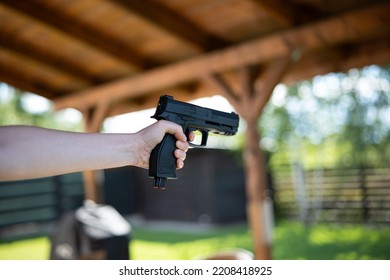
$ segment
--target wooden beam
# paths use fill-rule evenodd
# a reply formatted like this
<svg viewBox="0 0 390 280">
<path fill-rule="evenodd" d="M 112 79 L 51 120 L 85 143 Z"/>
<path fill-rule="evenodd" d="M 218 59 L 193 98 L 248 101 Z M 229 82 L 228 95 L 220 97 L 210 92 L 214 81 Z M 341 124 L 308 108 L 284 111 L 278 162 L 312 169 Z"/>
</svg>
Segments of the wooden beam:
<svg viewBox="0 0 390 280">
<path fill-rule="evenodd" d="M 122 79 L 118 81 L 79 92 L 54 100 L 58 109 L 70 107 L 79 108 L 88 107 L 104 100 L 112 100 L 117 101 L 121 99 L 142 96 L 162 88 L 168 88 L 204 77 L 209 74 L 221 72 L 253 64 L 263 63 L 290 54 L 295 50 L 300 50 L 304 52 L 325 47 L 329 47 L 387 34 L 390 29 L 390 18 L 387 13 L 390 8 L 390 3 L 383 3 L 371 7 L 346 13 L 308 25 L 288 30 L 235 46 L 221 51 L 217 51 L 170 65 L 147 71 L 139 75 Z M 362 19 L 368 20 L 367 24 L 361 24 Z"/>
<path fill-rule="evenodd" d="M 301 61 L 293 65 L 290 71 L 285 76 L 282 82 L 285 83 L 290 83 L 311 78 L 316 75 L 324 75 L 331 72 L 345 72 L 352 68 L 360 68 L 368 65 L 375 64 L 385 66 L 390 64 L 390 37 L 382 40 L 378 40 L 352 46 L 342 46 L 330 49 L 316 51 L 308 54 L 302 57 Z"/>
<path fill-rule="evenodd" d="M 258 120 L 275 87 L 282 79 L 291 64 L 290 56 L 276 60 L 263 69 L 260 76 L 256 80 L 250 75 L 248 70 L 242 70 L 241 74 L 243 94 L 241 98 L 242 99 L 240 111 L 244 111 L 244 118 L 247 124 L 246 133 L 246 143 L 243 155 L 246 169 L 246 174 L 247 210 L 248 216 L 251 226 L 254 243 L 254 248 L 256 259 L 271 259 L 271 249 L 270 238 L 266 233 L 273 229 L 268 229 L 265 220 L 269 218 L 264 201 L 267 199 L 268 187 L 265 158 L 259 144 L 261 139 L 258 127 Z"/>
<path fill-rule="evenodd" d="M 203 80 L 207 83 L 208 83 L 217 88 L 218 92 L 227 99 L 232 106 L 236 108 L 237 112 L 241 115 L 245 114 L 244 110 L 241 111 L 242 108 L 241 103 L 242 102 L 237 96 L 238 94 L 232 89 L 231 85 L 229 85 L 228 81 L 221 76 L 222 75 L 215 74 L 211 74 L 207 76 L 205 76 Z"/>
<path fill-rule="evenodd" d="M 40 87 L 37 85 L 35 80 L 28 77 L 21 77 L 17 75 L 13 74 L 11 74 L 8 68 L 4 68 L 0 65 L 0 81 L 6 83 L 23 91 L 27 91 L 31 92 L 38 93 L 42 96 L 49 99 L 55 97 L 54 92 L 45 88 Z"/>
<path fill-rule="evenodd" d="M 37 0 L 22 1 L 2 0 L 2 3 L 22 12 L 37 20 L 49 25 L 64 32 L 68 35 L 78 39 L 113 56 L 122 60 L 126 61 L 134 67 L 139 70 L 145 69 L 149 67 L 137 53 L 130 45 L 126 44 L 116 37 L 111 35 L 85 23 L 78 19 L 70 17 L 59 9 L 54 9 Z"/>
<path fill-rule="evenodd" d="M 266 14 L 280 24 L 285 27 L 289 27 L 294 26 L 297 21 L 296 14 L 297 16 L 297 11 L 293 5 L 290 1 L 276 0 L 251 0 L 264 10 Z"/>
<path fill-rule="evenodd" d="M 260 134 L 258 130 L 258 121 L 248 121 L 245 136 L 245 148 L 243 152 L 244 164 L 245 162 L 247 209 L 247 214 L 252 234 L 253 248 L 256 259 L 272 259 L 270 239 L 267 235 L 268 229 L 266 229 L 264 200 L 266 199 L 267 189 L 268 189 L 266 180 L 267 176 L 263 153 L 259 145 L 260 141 Z"/>
<path fill-rule="evenodd" d="M 389 40 L 384 40 L 355 46 L 344 51 L 343 48 L 317 51 L 302 57 L 300 61 L 293 64 L 288 72 L 283 76 L 282 83 L 290 83 L 310 78 L 316 75 L 326 74 L 332 72 L 344 72 L 355 67 L 359 68 L 371 64 L 386 65 L 390 64 L 390 44 Z M 231 88 L 239 88 L 240 80 L 237 75 L 223 75 L 213 74 L 202 78 L 199 82 L 197 86 L 190 89 L 181 88 L 181 87 L 163 90 L 143 96 L 143 102 L 138 102 L 134 99 L 124 100 L 112 105 L 109 116 L 113 116 L 155 107 L 157 100 L 162 93 L 172 95 L 183 101 L 189 101 L 198 98 L 219 95 L 224 92 L 223 96 L 236 108 L 239 108 L 236 90 L 231 92 Z"/>
<path fill-rule="evenodd" d="M 55 52 L 46 50 L 38 47 L 39 44 L 29 41 L 28 37 L 26 38 L 20 30 L 27 25 L 30 25 L 31 20 L 23 14 L 13 9 L 0 5 L 0 17 L 3 24 L 0 23 L 0 46 L 21 54 L 26 57 L 28 57 L 40 63 L 44 63 L 54 68 L 63 72 L 69 76 L 77 77 L 76 81 L 83 79 L 87 84 L 87 80 L 94 80 L 95 77 L 90 73 L 79 67 L 81 66 L 65 59 L 61 55 Z"/>
<path fill-rule="evenodd" d="M 254 2 L 271 18 L 277 22 L 282 26 L 286 27 L 290 27 L 301 24 L 306 22 L 313 21 L 317 20 L 323 17 L 323 13 L 315 7 L 309 3 L 294 3 L 290 1 L 276 0 L 251 0 Z"/>
<path fill-rule="evenodd" d="M 151 1 L 139 1 L 119 0 L 115 0 L 115 2 L 135 13 L 157 27 L 166 31 L 176 37 L 189 43 L 199 50 L 202 51 L 207 51 L 227 46 L 227 42 L 205 32 L 184 17 L 165 6 L 157 2 Z"/>
<path fill-rule="evenodd" d="M 26 90 L 33 92 L 38 93 L 47 98 L 54 98 L 54 96 L 60 95 L 72 90 L 84 88 L 88 86 L 85 82 L 77 77 L 68 76 L 67 74 L 38 61 L 36 61 L 13 51 L 0 46 L 0 71 L 4 77 L 4 81 Z"/>
<path fill-rule="evenodd" d="M 273 92 L 273 90 L 279 82 L 281 82 L 289 69 L 291 64 L 293 60 L 291 56 L 285 56 L 277 59 L 271 62 L 260 75 L 257 80 L 259 82 L 254 81 L 254 92 L 253 96 L 248 104 L 248 110 L 246 110 L 251 112 L 247 118 L 248 119 L 253 119 L 257 120 L 271 96 Z"/>
<path fill-rule="evenodd" d="M 254 245 L 254 250 L 256 259 L 271 259 L 271 253 L 268 232 L 265 221 L 267 215 L 268 215 L 264 201 L 267 197 L 268 192 L 265 159 L 259 144 L 260 142 L 260 134 L 258 128 L 258 120 L 275 87 L 282 79 L 287 72 L 292 61 L 289 56 L 274 61 L 262 69 L 259 76 L 254 75 L 254 71 L 250 68 L 240 68 L 239 73 L 238 71 L 241 94 L 235 94 L 233 89 L 221 76 L 211 75 L 208 79 L 221 90 L 221 94 L 231 101 L 235 109 L 246 122 L 246 143 L 243 155 L 245 165 L 246 179 L 247 213 L 252 233 Z"/>
<path fill-rule="evenodd" d="M 99 132 L 101 131 L 102 125 L 105 119 L 109 114 L 110 109 L 110 104 L 108 103 L 101 103 L 95 108 L 86 113 L 82 114 L 87 117 L 85 121 L 86 125 L 86 131 L 94 133 Z"/>
<path fill-rule="evenodd" d="M 85 198 L 93 201 L 97 203 L 103 203 L 104 201 L 103 187 L 104 181 L 104 174 L 102 170 L 89 170 L 83 172 L 84 185 L 85 191 Z M 96 107 L 82 112 L 84 121 L 85 131 L 89 133 L 96 133 L 100 132 L 103 123 L 110 110 L 110 103 L 101 103 Z"/>
</svg>

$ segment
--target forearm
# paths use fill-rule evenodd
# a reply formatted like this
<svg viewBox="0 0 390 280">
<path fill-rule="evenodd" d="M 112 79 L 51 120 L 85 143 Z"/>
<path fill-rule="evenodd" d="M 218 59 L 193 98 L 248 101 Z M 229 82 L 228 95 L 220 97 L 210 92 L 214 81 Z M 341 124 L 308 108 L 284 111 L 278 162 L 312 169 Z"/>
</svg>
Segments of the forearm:
<svg viewBox="0 0 390 280">
<path fill-rule="evenodd" d="M 139 139 L 133 134 L 106 134 L 100 133 L 92 134 L 57 131 L 33 127 L 13 126 L 13 127 L 0 127 L 0 180 L 11 180 L 42 177 L 74 172 L 117 167 L 128 165 L 138 165 Z"/>
</svg>

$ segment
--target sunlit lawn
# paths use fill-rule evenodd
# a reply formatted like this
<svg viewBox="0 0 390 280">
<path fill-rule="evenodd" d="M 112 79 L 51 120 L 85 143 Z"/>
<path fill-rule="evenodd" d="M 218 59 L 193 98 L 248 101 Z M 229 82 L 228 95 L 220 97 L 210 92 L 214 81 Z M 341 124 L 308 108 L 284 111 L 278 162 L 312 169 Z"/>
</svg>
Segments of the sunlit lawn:
<svg viewBox="0 0 390 280">
<path fill-rule="evenodd" d="M 354 225 L 318 225 L 307 227 L 297 222 L 284 222 L 276 225 L 272 251 L 273 259 L 390 259 L 390 227 L 369 227 Z M 194 233 L 187 233 L 150 230 L 138 228 L 134 229 L 131 242 L 129 246 L 132 259 L 194 259 L 203 257 L 217 251 L 233 248 L 240 248 L 252 250 L 252 242 L 249 230 L 243 226 L 235 226 L 216 230 L 212 232 Z M 41 237 L 22 241 L 0 244 L 0 259 L 48 259 L 50 247 L 50 243 L 46 237 Z"/>
</svg>

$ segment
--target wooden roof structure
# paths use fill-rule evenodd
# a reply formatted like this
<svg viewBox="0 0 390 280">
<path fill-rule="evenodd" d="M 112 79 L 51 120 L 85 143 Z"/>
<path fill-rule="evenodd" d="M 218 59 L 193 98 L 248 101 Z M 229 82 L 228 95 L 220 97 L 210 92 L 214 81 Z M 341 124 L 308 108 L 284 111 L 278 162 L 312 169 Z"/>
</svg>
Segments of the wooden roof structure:
<svg viewBox="0 0 390 280">
<path fill-rule="evenodd" d="M 99 131 L 102 123 L 106 117 L 147 108 L 155 107 L 160 95 L 169 94 L 182 101 L 189 101 L 200 97 L 221 94 L 227 98 L 247 124 L 244 157 L 246 173 L 247 211 L 253 237 L 254 252 L 257 259 L 271 259 L 269 237 L 267 233 L 267 203 L 266 174 L 262 152 L 259 145 L 260 137 L 257 126 L 257 121 L 274 88 L 278 83 L 295 81 L 334 71 L 345 71 L 351 68 L 373 64 L 390 65 L 390 2 L 385 0 L 157 0 L 32 0 L 26 1 L 0 0 L 0 81 L 45 97 L 53 101 L 57 109 L 75 108 L 81 111 L 85 118 L 87 131 Z M 86 198 L 97 199 L 97 181 L 94 172 L 85 172 Z"/>
<path fill-rule="evenodd" d="M 109 103 L 109 116 L 155 106 L 158 95 L 169 92 L 182 100 L 187 100 L 218 93 L 218 89 L 205 78 L 214 73 L 227 75 L 234 84 L 234 78 L 231 72 L 241 67 L 251 65 L 262 66 L 281 56 L 292 55 L 300 59 L 285 77 L 285 81 L 309 78 L 314 75 L 377 63 L 386 64 L 390 62 L 389 53 L 390 6 L 388 1 L 374 0 L 288 0 L 153 0 L 141 1 L 119 0 L 32 0 L 26 1 L 0 0 L 0 80 L 27 91 L 35 93 L 54 101 L 58 109 L 70 107 L 82 110 L 90 109 L 98 104 Z"/>
</svg>

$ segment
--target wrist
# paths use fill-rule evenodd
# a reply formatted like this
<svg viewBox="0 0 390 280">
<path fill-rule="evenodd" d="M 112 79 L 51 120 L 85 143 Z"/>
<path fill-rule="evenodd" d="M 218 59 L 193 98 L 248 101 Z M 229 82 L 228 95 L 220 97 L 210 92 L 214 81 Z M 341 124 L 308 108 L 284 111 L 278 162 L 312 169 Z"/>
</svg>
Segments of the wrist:
<svg viewBox="0 0 390 280">
<path fill-rule="evenodd" d="M 139 134 L 138 132 L 134 134 L 128 134 L 124 135 L 122 142 L 124 149 L 125 161 L 124 165 L 135 166 L 135 167 L 148 168 L 149 154 L 148 150 L 145 148 L 145 144 Z"/>
</svg>

